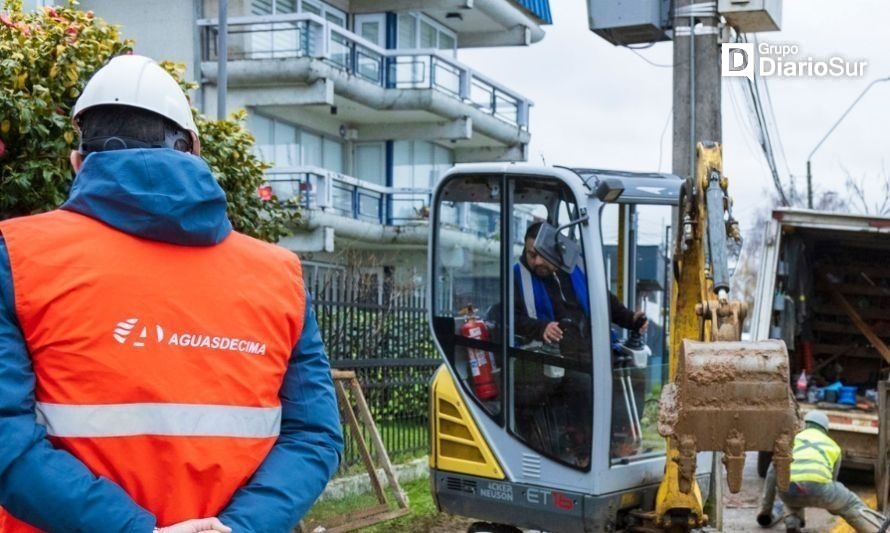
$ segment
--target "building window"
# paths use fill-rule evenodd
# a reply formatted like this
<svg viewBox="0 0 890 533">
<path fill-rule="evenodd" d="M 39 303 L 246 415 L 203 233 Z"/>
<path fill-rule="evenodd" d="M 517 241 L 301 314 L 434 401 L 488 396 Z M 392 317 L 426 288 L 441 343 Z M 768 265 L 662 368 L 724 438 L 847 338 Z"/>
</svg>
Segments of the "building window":
<svg viewBox="0 0 890 533">
<path fill-rule="evenodd" d="M 398 26 L 396 49 L 412 49 L 416 48 L 427 49 L 436 49 L 448 51 L 455 55 L 457 37 L 456 33 L 425 14 L 413 12 L 407 12 L 398 14 L 397 22 Z"/>
<path fill-rule="evenodd" d="M 397 21 L 398 26 L 397 39 L 397 48 L 404 49 L 410 49 L 417 48 L 417 18 L 415 14 L 407 13 L 399 13 Z"/>
<path fill-rule="evenodd" d="M 256 154 L 263 160 L 277 167 L 317 166 L 338 173 L 343 173 L 343 145 L 338 139 L 321 135 L 280 120 L 251 113 L 248 119 L 248 127 L 255 137 L 256 141 L 254 148 Z"/>
<path fill-rule="evenodd" d="M 357 143 L 355 146 L 355 176 L 361 180 L 384 186 L 386 185 L 386 176 L 385 169 L 386 165 L 385 156 L 385 144 L 382 142 L 374 142 L 372 143 Z"/>
<path fill-rule="evenodd" d="M 452 151 L 433 143 L 422 141 L 394 141 L 393 187 L 414 188 L 419 188 L 423 189 L 432 188 L 440 176 L 452 166 L 454 160 Z"/>
<path fill-rule="evenodd" d="M 325 2 L 318 0 L 300 0 L 300 4 L 299 8 L 300 12 L 315 14 L 323 18 L 329 22 L 347 29 L 347 17 L 345 12 L 330 5 Z"/>
<path fill-rule="evenodd" d="M 393 187 L 398 188 L 423 189 L 430 189 L 438 180 L 453 164 L 453 155 L 452 151 L 433 143 L 422 141 L 394 141 L 393 146 Z M 415 219 L 423 214 L 424 209 L 428 207 L 422 197 L 418 196 L 407 197 L 392 200 L 392 216 L 394 220 L 407 219 Z"/>
</svg>

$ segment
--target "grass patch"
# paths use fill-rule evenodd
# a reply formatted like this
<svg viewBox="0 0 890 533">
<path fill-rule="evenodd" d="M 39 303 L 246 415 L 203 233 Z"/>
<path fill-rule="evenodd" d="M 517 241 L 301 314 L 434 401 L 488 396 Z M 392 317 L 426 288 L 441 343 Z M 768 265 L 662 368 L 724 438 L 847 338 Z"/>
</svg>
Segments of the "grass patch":
<svg viewBox="0 0 890 533">
<path fill-rule="evenodd" d="M 414 533 L 420 531 L 428 531 L 435 526 L 451 520 L 450 516 L 437 511 L 430 492 L 429 477 L 425 476 L 401 485 L 408 497 L 410 513 L 404 516 L 367 527 L 359 530 L 368 533 Z M 317 503 L 304 518 L 304 522 L 310 532 L 318 525 L 325 525 L 325 521 L 338 517 L 359 509 L 376 505 L 376 498 L 370 492 L 351 496 L 338 500 L 326 500 Z M 397 508 L 394 500 L 387 491 L 387 495 L 391 502 L 391 509 Z"/>
</svg>

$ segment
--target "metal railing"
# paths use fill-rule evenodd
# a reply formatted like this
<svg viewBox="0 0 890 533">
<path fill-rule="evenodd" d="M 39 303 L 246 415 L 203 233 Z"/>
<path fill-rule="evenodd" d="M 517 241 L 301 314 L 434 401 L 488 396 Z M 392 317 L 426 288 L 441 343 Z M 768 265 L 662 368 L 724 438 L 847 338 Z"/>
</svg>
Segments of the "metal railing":
<svg viewBox="0 0 890 533">
<path fill-rule="evenodd" d="M 320 275 L 308 275 L 306 279 L 307 288 L 314 296 L 314 305 L 320 330 L 333 368 L 355 370 L 371 412 L 391 457 L 397 460 L 421 456 L 428 448 L 428 415 L 429 383 L 433 374 L 442 363 L 434 344 L 426 318 L 426 295 L 422 287 L 406 290 L 383 280 L 366 278 L 350 270 L 330 271 Z M 361 457 L 350 428 L 344 424 L 346 440 L 341 472 L 347 472 L 361 464 Z"/>
<path fill-rule="evenodd" d="M 390 50 L 382 48 L 339 26 L 313 14 L 283 14 L 263 16 L 230 17 L 227 22 L 228 30 L 227 36 L 229 60 L 252 60 L 309 57 L 321 60 L 368 82 L 384 88 L 405 89 L 432 89 L 459 100 L 499 119 L 524 129 L 528 128 L 530 101 L 471 69 L 443 52 L 433 49 Z M 201 30 L 202 61 L 215 61 L 217 57 L 218 20 L 214 19 L 203 19 L 197 22 Z"/>
<path fill-rule="evenodd" d="M 317 167 L 303 166 L 299 167 L 279 167 L 266 170 L 266 183 L 271 187 L 271 191 L 280 201 L 299 196 L 299 204 L 306 209 L 317 209 L 338 214 L 346 217 L 384 225 L 403 225 L 427 220 L 432 190 L 423 188 L 403 188 L 382 186 Z"/>
</svg>

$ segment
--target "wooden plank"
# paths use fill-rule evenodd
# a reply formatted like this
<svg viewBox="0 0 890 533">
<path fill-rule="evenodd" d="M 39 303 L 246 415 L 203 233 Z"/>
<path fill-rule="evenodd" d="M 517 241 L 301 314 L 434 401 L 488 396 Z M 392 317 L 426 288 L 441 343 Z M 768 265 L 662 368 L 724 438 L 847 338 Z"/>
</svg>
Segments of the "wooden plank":
<svg viewBox="0 0 890 533">
<path fill-rule="evenodd" d="M 854 324 L 888 363 L 890 363 L 890 348 L 877 336 L 869 325 L 865 323 L 856 310 L 846 299 L 835 285 L 831 285 L 827 275 L 824 280 L 829 283 L 830 290 L 834 299 L 847 313 Z"/>
<path fill-rule="evenodd" d="M 354 371 L 348 370 L 342 370 L 332 369 L 332 375 L 333 379 L 338 380 L 344 380 L 355 379 L 356 375 Z"/>
<path fill-rule="evenodd" d="M 878 508 L 885 516 L 890 510 L 890 455 L 890 422 L 890 383 L 881 380 L 878 384 L 878 411 L 879 415 L 878 444 L 878 454 L 875 472 Z"/>
<path fill-rule="evenodd" d="M 343 515 L 332 518 L 323 524 L 325 528 L 329 531 L 333 528 L 351 523 L 352 522 L 374 515 L 378 515 L 389 512 L 390 510 L 389 504 L 380 504 L 378 505 L 356 510 Z"/>
<path fill-rule="evenodd" d="M 845 283 L 839 283 L 833 284 L 829 281 L 824 284 L 817 284 L 817 288 L 821 290 L 832 291 L 836 291 L 843 295 L 868 296 L 890 297 L 890 288 L 872 286 L 863 284 L 864 285 Z"/>
<path fill-rule="evenodd" d="M 890 308 L 886 309 L 876 308 L 864 309 L 859 309 L 858 312 L 863 319 L 884 320 L 890 319 Z M 826 304 L 814 304 L 813 309 L 814 313 L 818 315 L 839 316 L 847 316 L 846 312 L 839 307 Z"/>
<path fill-rule="evenodd" d="M 379 503 L 386 503 L 386 496 L 377 474 L 375 466 L 372 459 L 357 419 L 348 398 L 343 382 L 344 380 L 339 379 L 335 381 L 335 387 L 337 395 L 341 402 L 342 410 L 353 433 L 354 438 L 359 447 L 360 453 Z"/>
<path fill-rule="evenodd" d="M 884 265 L 878 264 L 871 262 L 856 262 L 833 265 L 821 265 L 816 267 L 816 272 L 821 273 L 830 272 L 835 274 L 856 275 L 864 274 L 871 278 L 877 278 L 890 277 L 890 274 Z"/>
<path fill-rule="evenodd" d="M 886 278 L 890 277 L 890 272 L 885 265 L 879 264 L 879 262 L 871 261 L 873 262 L 847 263 L 840 265 L 831 265 L 817 266 L 816 270 L 819 274 L 828 273 L 854 275 L 861 276 L 863 273 L 874 281 L 882 278 Z"/>
<path fill-rule="evenodd" d="M 351 379 L 349 383 L 360 414 L 369 430 L 372 441 L 377 451 L 378 461 L 383 468 L 388 480 L 400 508 L 407 508 L 408 504 L 407 499 L 399 484 L 389 457 L 366 402 L 362 391 L 360 385 L 356 379 Z"/>
<path fill-rule="evenodd" d="M 813 321 L 811 323 L 813 330 L 832 333 L 845 333 L 858 335 L 860 331 L 855 325 L 843 322 Z M 890 331 L 888 331 L 889 322 L 877 325 L 872 328 L 875 334 L 880 337 L 890 337 Z"/>
<path fill-rule="evenodd" d="M 378 523 L 382 521 L 389 520 L 408 514 L 409 510 L 406 508 L 402 509 L 400 508 L 390 512 L 372 516 L 334 528 L 326 529 L 326 533 L 342 533 L 352 531 L 367 526 Z"/>
<path fill-rule="evenodd" d="M 830 356 L 855 357 L 862 358 L 880 358 L 879 354 L 872 348 L 864 346 L 857 346 L 850 344 L 840 345 L 820 343 L 813 344 L 813 353 L 817 356 L 821 355 Z"/>
</svg>

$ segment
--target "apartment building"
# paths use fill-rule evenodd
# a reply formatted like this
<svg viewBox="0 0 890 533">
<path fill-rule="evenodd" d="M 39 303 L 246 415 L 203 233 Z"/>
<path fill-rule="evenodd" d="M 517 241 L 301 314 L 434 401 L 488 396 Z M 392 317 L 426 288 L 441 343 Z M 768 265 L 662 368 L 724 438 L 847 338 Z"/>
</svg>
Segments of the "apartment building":
<svg viewBox="0 0 890 533">
<path fill-rule="evenodd" d="M 458 49 L 472 47 L 528 46 L 544 38 L 543 26 L 551 22 L 548 0 L 234 0 L 224 3 L 226 16 L 220 25 L 220 0 L 149 0 L 143 1 L 81 0 L 80 6 L 121 27 L 122 36 L 135 39 L 137 53 L 185 63 L 188 77 L 201 85 L 192 97 L 204 114 L 216 115 L 223 73 L 226 111 L 246 108 L 258 155 L 274 166 L 268 172 L 268 185 L 259 193 L 298 198 L 305 214 L 294 234 L 279 244 L 300 253 L 310 270 L 340 267 L 356 257 L 379 283 L 387 276 L 419 279 L 425 269 L 427 225 L 431 186 L 446 169 L 459 162 L 526 161 L 531 101 L 515 91 L 460 62 Z M 455 230 L 484 235 L 495 222 L 493 212 L 456 212 Z M 29 8 L 52 3 L 41 0 L 31 0 Z M 225 62 L 220 59 L 220 43 L 225 42 Z"/>
</svg>

